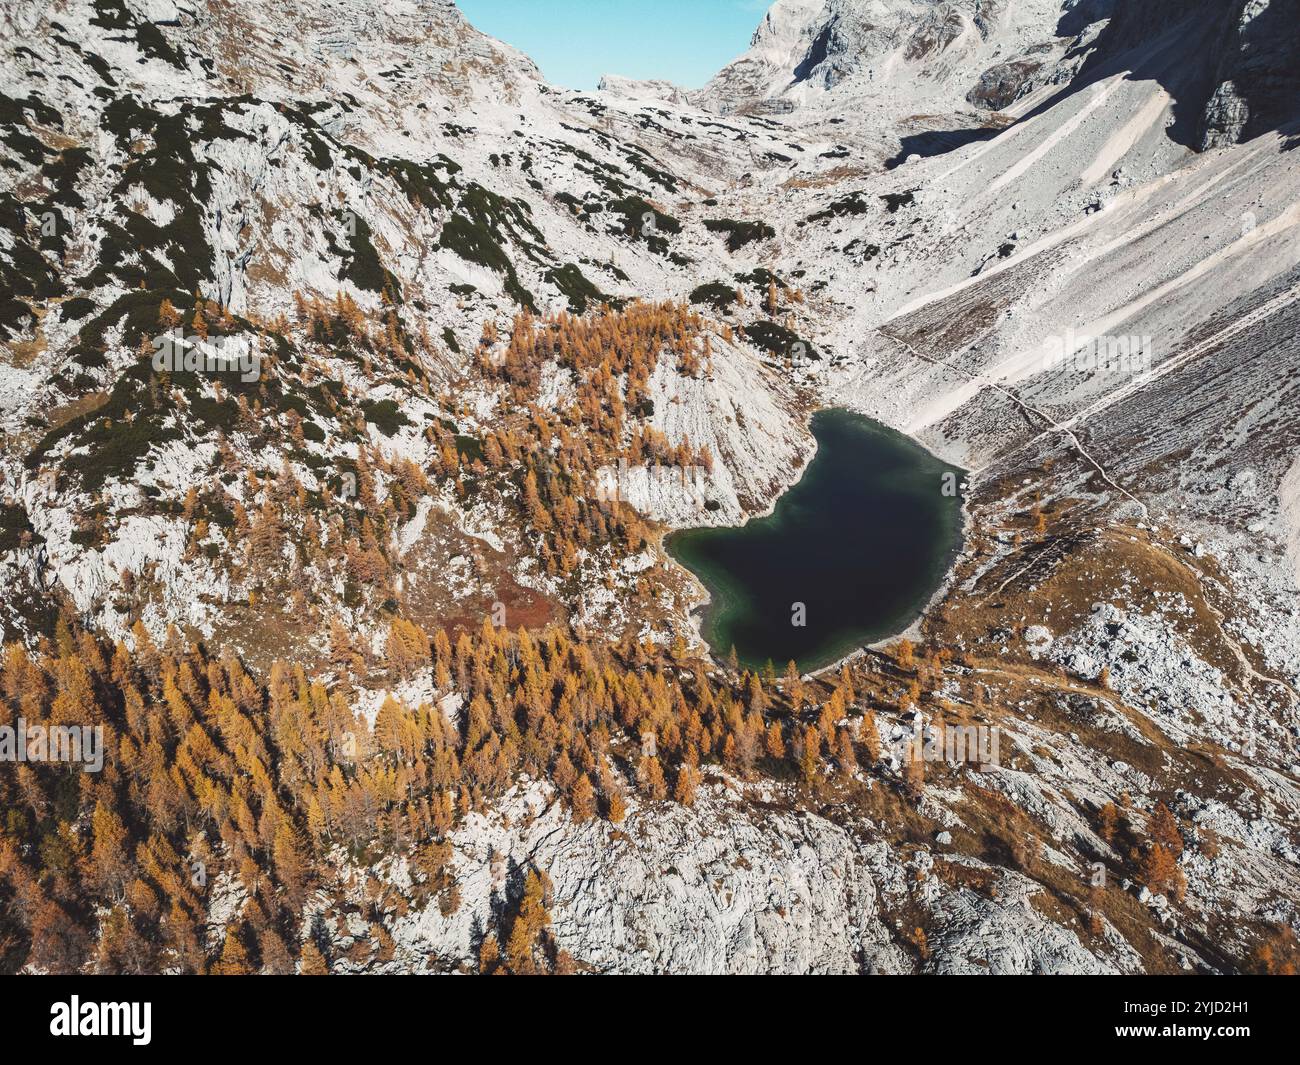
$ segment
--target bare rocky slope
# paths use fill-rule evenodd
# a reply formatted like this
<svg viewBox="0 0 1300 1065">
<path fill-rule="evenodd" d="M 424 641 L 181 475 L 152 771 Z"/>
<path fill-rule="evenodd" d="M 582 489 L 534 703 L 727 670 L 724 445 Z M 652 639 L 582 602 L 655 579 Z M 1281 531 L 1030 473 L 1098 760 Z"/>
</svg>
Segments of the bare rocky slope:
<svg viewBox="0 0 1300 1065">
<path fill-rule="evenodd" d="M 1288 0 L 1172 3 L 963 0 L 777 0 L 744 55 L 698 92 L 612 78 L 595 94 L 550 88 L 526 56 L 473 30 L 450 0 L 408 0 L 376 19 L 367 5 L 133 0 L 8 3 L 0 89 L 1 575 L 5 639 L 36 644 L 63 605 L 110 639 L 177 625 L 260 664 L 327 659 L 326 618 L 341 618 L 360 647 L 383 645 L 385 597 L 361 598 L 336 563 L 282 548 L 272 575 L 241 560 L 235 508 L 255 516 L 285 468 L 307 498 L 336 498 L 341 475 L 374 476 L 378 498 L 401 501 L 407 462 L 432 475 L 446 447 L 472 450 L 519 408 L 486 366 L 525 312 L 592 314 L 607 301 L 681 301 L 700 316 L 713 361 L 705 375 L 659 360 L 637 423 L 713 456 L 703 487 L 633 474 L 625 498 L 659 529 L 739 520 L 767 508 L 809 457 L 808 410 L 846 405 L 902 430 L 969 471 L 967 546 L 918 635 L 941 656 L 916 696 L 891 655 L 867 651 L 854 666 L 886 742 L 955 712 L 1004 730 L 1001 766 L 934 764 L 919 791 L 896 756 L 860 769 L 853 803 L 810 798 L 792 783 L 711 769 L 693 808 L 636 800 L 624 825 L 574 822 L 548 783 L 522 780 L 498 808 L 471 812 L 451 835 L 460 906 L 411 905 L 412 870 L 400 859 L 361 869 L 339 852 L 340 891 L 318 895 L 302 914 L 337 946 L 336 969 L 444 971 L 474 964 L 486 925 L 518 897 L 524 868 L 547 871 L 556 941 L 593 970 L 623 972 L 1237 972 L 1299 923 L 1300 492 L 1295 471 L 1300 440 L 1300 192 L 1296 5 Z M 691 634 L 698 589 L 655 545 L 632 559 L 591 548 L 564 577 L 546 572 L 510 499 L 436 479 L 418 505 L 395 509 L 385 548 L 409 615 L 477 621 L 496 599 L 522 615 L 668 642 Z M 160 389 L 142 367 L 164 300 L 261 352 L 265 372 L 256 385 Z M 381 326 L 366 352 L 315 337 L 298 308 L 343 296 Z M 1138 856 L 1160 803 L 1177 817 L 1180 890 L 1146 887 Z M 459 699 L 427 673 L 397 688 L 375 670 L 347 687 L 369 719 L 390 689 L 411 705 Z M 386 961 L 354 951 L 373 882 L 389 890 Z M 558 357 L 538 367 L 537 408 L 554 411 L 576 397 L 575 377 Z M 1145 354 L 1136 372 L 1096 364 L 1098 336 Z M 246 900 L 235 876 L 209 914 L 214 935 Z M 1125 811 L 1121 832 L 1101 823 L 1108 803 Z"/>
</svg>

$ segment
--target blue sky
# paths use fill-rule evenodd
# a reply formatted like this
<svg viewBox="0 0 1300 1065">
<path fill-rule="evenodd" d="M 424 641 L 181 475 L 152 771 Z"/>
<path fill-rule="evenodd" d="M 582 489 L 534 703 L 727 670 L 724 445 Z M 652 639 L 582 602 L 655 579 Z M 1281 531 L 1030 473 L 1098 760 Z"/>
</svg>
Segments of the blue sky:
<svg viewBox="0 0 1300 1065">
<path fill-rule="evenodd" d="M 639 78 L 665 78 L 692 89 L 701 86 L 721 67 L 744 51 L 769 4 L 767 0 L 457 0 L 459 7 L 475 27 L 524 51 L 535 60 L 549 81 L 569 88 L 592 89 L 604 72 Z"/>
</svg>

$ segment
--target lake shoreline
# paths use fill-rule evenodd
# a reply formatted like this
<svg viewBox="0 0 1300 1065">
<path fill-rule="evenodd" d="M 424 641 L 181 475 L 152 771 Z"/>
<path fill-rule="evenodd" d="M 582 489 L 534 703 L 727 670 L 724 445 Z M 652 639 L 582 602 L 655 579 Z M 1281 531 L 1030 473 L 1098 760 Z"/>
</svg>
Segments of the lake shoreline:
<svg viewBox="0 0 1300 1065">
<path fill-rule="evenodd" d="M 968 541 L 971 517 L 967 497 L 960 487 L 968 483 L 969 471 L 952 464 L 911 435 L 849 407 L 829 406 L 809 412 L 814 445 L 796 477 L 738 526 L 667 529 L 656 538 L 665 555 L 687 576 L 695 591 L 684 617 L 697 643 L 707 648 L 712 661 L 721 665 L 728 653 L 723 644 L 741 644 L 736 625 L 749 628 L 748 648 L 741 656 L 751 670 L 778 631 L 772 621 L 752 620 L 775 617 L 772 599 L 781 592 L 760 575 L 782 565 L 771 560 L 791 549 L 780 538 L 803 538 L 799 549 L 804 572 L 780 571 L 787 581 L 813 580 L 825 595 L 808 598 L 802 585 L 790 592 L 794 602 L 818 601 L 818 608 L 841 612 L 814 628 L 802 645 L 796 639 L 789 648 L 807 676 L 824 673 L 916 632 L 927 615 L 950 592 L 956 568 Z M 878 561 L 908 542 L 908 523 L 925 525 L 941 520 L 934 535 L 951 543 L 932 543 L 943 552 L 937 560 L 921 551 L 909 556 L 902 572 Z M 946 503 L 918 502 L 922 479 L 949 471 L 957 478 L 957 499 Z M 836 636 L 837 627 L 850 632 L 876 626 L 858 611 L 863 594 L 878 596 L 883 618 L 895 612 L 899 620 L 882 622 L 879 637 Z M 753 542 L 718 539 L 716 533 L 739 533 L 764 519 L 778 519 L 771 527 L 753 529 Z M 840 589 L 826 571 L 855 575 L 861 588 Z M 913 605 L 908 603 L 908 582 L 930 584 L 934 587 Z M 876 566 L 855 566 L 845 549 L 870 551 Z M 824 468 L 813 469 L 825 443 L 837 444 Z M 832 539 L 812 542 L 813 563 L 801 550 L 809 536 L 828 536 Z M 858 454 L 873 459 L 866 475 L 853 468 Z M 896 506 L 889 522 L 880 522 L 878 506 Z M 812 425 L 822 414 L 834 418 L 823 425 L 821 440 Z M 818 494 L 835 493 L 833 505 L 818 506 Z M 688 545 L 674 550 L 669 541 L 689 536 Z M 766 658 L 786 658 L 785 646 Z M 818 482 L 803 485 L 812 470 Z M 786 515 L 776 513 L 786 500 Z"/>
</svg>

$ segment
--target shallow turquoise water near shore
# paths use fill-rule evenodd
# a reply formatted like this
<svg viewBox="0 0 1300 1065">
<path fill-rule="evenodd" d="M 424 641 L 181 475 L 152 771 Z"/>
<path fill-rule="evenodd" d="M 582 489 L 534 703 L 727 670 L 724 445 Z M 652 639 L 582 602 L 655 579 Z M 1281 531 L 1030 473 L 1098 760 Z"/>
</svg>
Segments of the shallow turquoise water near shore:
<svg viewBox="0 0 1300 1065">
<path fill-rule="evenodd" d="M 667 539 L 668 551 L 706 584 L 712 598 L 703 622 L 703 633 L 717 656 L 725 657 L 733 645 L 743 665 L 756 668 L 771 660 L 780 672 L 791 658 L 805 671 L 820 668 L 867 644 L 902 631 L 919 615 L 938 588 L 961 540 L 961 499 L 943 489 L 961 483 L 962 471 L 946 464 L 906 436 L 853 412 L 834 409 L 816 413 L 811 425 L 819 450 L 799 481 L 777 500 L 773 513 L 736 528 L 703 528 L 678 531 Z"/>
</svg>

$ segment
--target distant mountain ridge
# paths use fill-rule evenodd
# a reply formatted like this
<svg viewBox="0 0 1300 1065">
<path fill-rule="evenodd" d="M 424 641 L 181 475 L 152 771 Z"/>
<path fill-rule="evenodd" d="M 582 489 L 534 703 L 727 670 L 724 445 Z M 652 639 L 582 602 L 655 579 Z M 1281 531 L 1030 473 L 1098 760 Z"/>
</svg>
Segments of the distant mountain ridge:
<svg viewBox="0 0 1300 1065">
<path fill-rule="evenodd" d="M 1001 110 L 1040 86 L 1061 84 L 1151 47 L 1170 31 L 1187 35 L 1176 66 L 1167 76 L 1187 96 L 1185 107 L 1195 112 L 1188 137 L 1199 147 L 1219 147 L 1295 121 L 1300 99 L 1300 74 L 1293 59 L 1300 47 L 1300 0 L 1038 0 L 1015 4 L 999 0 L 776 0 L 756 29 L 747 52 L 726 66 L 701 90 L 678 94 L 698 106 L 718 111 L 788 112 L 793 107 L 815 105 L 829 95 L 874 97 L 917 111 L 943 104 Z M 645 86 L 647 96 L 662 95 L 662 89 Z M 1139 58 L 1134 76 L 1143 76 L 1145 66 Z"/>
<path fill-rule="evenodd" d="M 998 0 L 777 0 L 756 30 L 749 50 L 722 70 L 694 99 L 698 104 L 722 111 L 774 106 L 777 100 L 809 105 L 838 89 L 838 94 L 880 96 L 898 93 L 901 103 L 911 98 L 919 108 L 945 98 L 958 102 L 985 69 L 1023 53 L 1063 47 L 1055 35 L 1061 9 L 1057 0 L 1037 0 L 1011 5 Z"/>
</svg>

